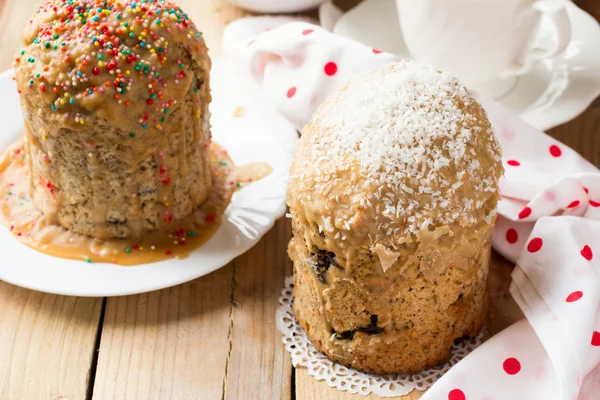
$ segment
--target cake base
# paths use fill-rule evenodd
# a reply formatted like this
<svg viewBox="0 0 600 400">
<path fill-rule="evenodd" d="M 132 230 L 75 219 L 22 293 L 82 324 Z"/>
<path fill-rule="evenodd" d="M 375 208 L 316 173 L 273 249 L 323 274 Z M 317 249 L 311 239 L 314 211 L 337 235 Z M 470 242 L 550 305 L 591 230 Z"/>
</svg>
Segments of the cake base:
<svg viewBox="0 0 600 400">
<path fill-rule="evenodd" d="M 319 278 L 309 260 L 310 253 L 297 235 L 290 243 L 290 255 L 294 263 L 294 314 L 315 347 L 333 361 L 371 374 L 394 374 L 415 373 L 446 362 L 451 357 L 451 349 L 457 339 L 477 336 L 485 324 L 489 304 L 487 284 L 488 268 L 491 250 L 488 242 L 472 259 L 464 262 L 460 267 L 449 265 L 444 276 L 440 277 L 438 285 L 447 280 L 454 282 L 462 280 L 453 302 L 445 303 L 441 299 L 446 294 L 454 296 L 455 287 L 444 288 L 426 281 L 420 272 L 418 263 L 407 266 L 405 270 L 393 277 L 388 276 L 394 283 L 379 292 L 345 274 L 342 267 L 331 266 L 323 279 Z M 370 277 L 378 273 L 375 268 Z M 465 276 L 471 277 L 469 281 L 463 280 Z M 386 274 L 395 274 L 390 270 Z"/>
</svg>

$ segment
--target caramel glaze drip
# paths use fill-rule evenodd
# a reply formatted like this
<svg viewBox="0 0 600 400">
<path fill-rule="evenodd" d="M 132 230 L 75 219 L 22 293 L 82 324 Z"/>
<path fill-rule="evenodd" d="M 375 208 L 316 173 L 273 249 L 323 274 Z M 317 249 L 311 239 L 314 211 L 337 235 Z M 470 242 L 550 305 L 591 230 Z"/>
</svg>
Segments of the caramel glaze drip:
<svg viewBox="0 0 600 400">
<path fill-rule="evenodd" d="M 213 182 L 213 189 L 202 206 L 186 219 L 178 221 L 173 220 L 171 224 L 172 229 L 147 233 L 141 240 L 134 242 L 126 239 L 105 241 L 73 233 L 54 223 L 34 206 L 30 196 L 29 169 L 27 157 L 23 149 L 23 142 L 19 141 L 0 154 L 0 215 L 2 222 L 19 241 L 34 249 L 56 257 L 93 262 L 113 263 L 126 266 L 156 262 L 172 258 L 185 258 L 192 251 L 203 245 L 219 228 L 222 216 L 230 201 L 234 191 L 249 183 L 267 176 L 272 171 L 269 165 L 262 163 L 254 163 L 239 167 L 235 166 L 224 149 L 213 143 L 209 149 Z"/>
</svg>

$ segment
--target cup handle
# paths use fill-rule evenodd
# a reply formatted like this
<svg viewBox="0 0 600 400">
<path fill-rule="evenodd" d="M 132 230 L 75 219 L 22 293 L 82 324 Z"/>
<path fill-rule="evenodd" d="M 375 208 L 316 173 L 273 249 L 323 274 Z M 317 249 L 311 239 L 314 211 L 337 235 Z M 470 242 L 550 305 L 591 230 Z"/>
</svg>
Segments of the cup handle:
<svg viewBox="0 0 600 400">
<path fill-rule="evenodd" d="M 564 1 L 556 0 L 541 0 L 534 3 L 532 8 L 537 11 L 543 16 L 546 16 L 551 22 L 554 33 L 554 42 L 552 47 L 548 48 L 530 48 L 519 58 L 521 59 L 510 74 L 512 75 L 527 72 L 534 61 L 545 59 L 561 54 L 567 47 L 571 40 L 571 23 L 567 12 L 564 5 Z"/>
</svg>

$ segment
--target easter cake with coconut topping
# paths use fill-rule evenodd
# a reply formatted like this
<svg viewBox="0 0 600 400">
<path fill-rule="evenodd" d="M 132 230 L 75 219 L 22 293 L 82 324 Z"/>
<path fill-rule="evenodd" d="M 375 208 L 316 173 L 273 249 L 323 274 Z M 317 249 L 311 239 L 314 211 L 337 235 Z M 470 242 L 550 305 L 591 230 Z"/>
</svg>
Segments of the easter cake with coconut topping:
<svg viewBox="0 0 600 400">
<path fill-rule="evenodd" d="M 483 108 L 454 77 L 427 65 L 402 60 L 356 76 L 322 105 L 304 129 L 292 165 L 288 196 L 294 235 L 288 250 L 294 264 L 294 313 L 312 342 L 332 360 L 371 373 L 414 373 L 448 360 L 454 340 L 478 334 L 487 316 L 487 279 L 493 226 L 498 198 L 498 181 L 503 172 L 499 147 Z"/>
</svg>

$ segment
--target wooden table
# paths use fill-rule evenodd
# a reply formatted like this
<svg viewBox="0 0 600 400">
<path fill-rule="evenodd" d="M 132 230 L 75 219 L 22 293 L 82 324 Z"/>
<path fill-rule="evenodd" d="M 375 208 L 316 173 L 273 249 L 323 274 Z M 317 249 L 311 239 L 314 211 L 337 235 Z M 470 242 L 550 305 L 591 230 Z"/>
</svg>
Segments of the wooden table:
<svg viewBox="0 0 600 400">
<path fill-rule="evenodd" d="M 146 294 L 108 298 L 66 297 L 35 292 L 0 282 L 0 399 L 12 400 L 147 399 L 358 399 L 362 398 L 333 389 L 309 376 L 304 368 L 294 369 L 275 326 L 275 309 L 285 276 L 291 274 L 291 264 L 285 251 L 291 234 L 288 220 L 280 219 L 269 233 L 251 250 L 212 274 L 179 286 Z M 551 135 L 577 150 L 590 161 L 600 166 L 600 103 L 597 102 L 578 118 L 551 131 Z M 10 68 L 13 55 L 18 50 L 21 25 L 44 0 L 0 0 L 0 71 Z M 223 25 L 245 13 L 219 0 L 179 0 L 203 32 L 217 57 Z M 492 305 L 490 327 L 495 332 L 521 318 L 520 311 L 507 292 L 512 265 L 495 255 L 492 267 Z M 595 0 L 577 2 L 600 18 L 600 4 Z M 414 393 L 402 399 L 419 399 L 420 393 Z M 345 8 L 358 1 L 340 1 Z"/>
</svg>

